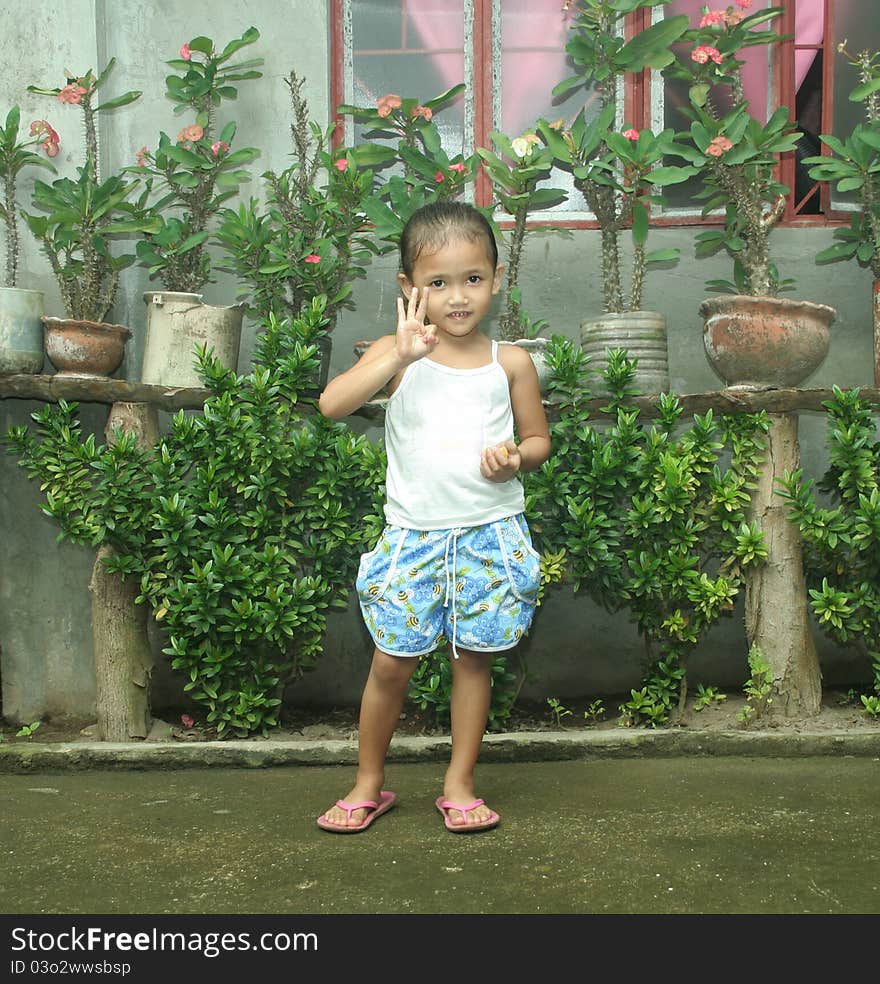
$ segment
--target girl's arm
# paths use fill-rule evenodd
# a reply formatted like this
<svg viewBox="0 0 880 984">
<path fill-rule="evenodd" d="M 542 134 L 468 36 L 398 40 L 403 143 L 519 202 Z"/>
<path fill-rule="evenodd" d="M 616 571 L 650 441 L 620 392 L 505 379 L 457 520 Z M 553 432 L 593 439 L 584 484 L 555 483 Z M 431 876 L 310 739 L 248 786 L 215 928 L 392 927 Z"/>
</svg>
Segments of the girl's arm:
<svg viewBox="0 0 880 984">
<path fill-rule="evenodd" d="M 437 341 L 435 326 L 424 323 L 429 288 L 424 288 L 420 300 L 418 288 L 413 288 L 405 311 L 402 297 L 398 299 L 398 325 L 396 334 L 383 336 L 373 343 L 353 367 L 330 381 L 319 398 L 319 409 L 324 416 L 333 419 L 340 419 L 353 413 L 403 371 L 409 364 L 426 355 L 436 347 Z"/>
<path fill-rule="evenodd" d="M 510 387 L 510 396 L 516 429 L 519 436 L 519 445 L 510 440 L 502 446 L 483 449 L 481 471 L 485 478 L 498 482 L 508 481 L 520 471 L 526 472 L 537 469 L 550 456 L 551 448 L 549 429 L 541 397 L 538 377 L 531 356 L 523 349 L 514 345 L 499 346 L 499 359 L 508 376 Z"/>
</svg>

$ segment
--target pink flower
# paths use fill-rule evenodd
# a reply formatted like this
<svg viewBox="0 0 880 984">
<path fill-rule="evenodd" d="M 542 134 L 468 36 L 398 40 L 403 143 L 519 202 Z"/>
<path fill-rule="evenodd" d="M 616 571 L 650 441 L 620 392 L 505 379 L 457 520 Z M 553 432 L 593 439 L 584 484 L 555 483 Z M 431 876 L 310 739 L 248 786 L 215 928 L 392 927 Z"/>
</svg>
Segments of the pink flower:
<svg viewBox="0 0 880 984">
<path fill-rule="evenodd" d="M 390 115 L 393 110 L 399 108 L 403 102 L 399 95 L 391 93 L 383 96 L 377 101 L 377 111 L 379 116 L 384 118 Z"/>
<path fill-rule="evenodd" d="M 46 120 L 36 120 L 31 123 L 30 128 L 30 135 L 45 137 L 45 141 L 40 145 L 48 157 L 53 158 L 59 154 L 59 143 L 60 139 L 58 134 Z"/>
<path fill-rule="evenodd" d="M 304 262 L 311 264 L 317 264 L 321 262 L 321 257 L 317 254 L 311 254 L 305 257 Z"/>
<path fill-rule="evenodd" d="M 218 156 L 220 152 L 227 153 L 229 150 L 229 145 L 224 141 L 220 141 L 218 140 L 213 143 L 211 147 L 212 152 L 214 156 Z"/>
<path fill-rule="evenodd" d="M 177 143 L 183 143 L 193 141 L 197 141 L 201 139 L 204 132 L 202 126 L 198 124 L 193 124 L 181 130 L 177 137 Z"/>
<path fill-rule="evenodd" d="M 188 61 L 191 60 L 191 51 L 188 43 L 184 43 L 180 49 L 180 57 L 184 60 Z"/>
<path fill-rule="evenodd" d="M 718 49 L 708 45 L 700 45 L 691 54 L 691 59 L 703 65 L 711 59 L 716 64 L 722 64 L 722 58 Z"/>
<path fill-rule="evenodd" d="M 442 171 L 438 171 L 435 175 L 435 182 L 440 183 L 444 181 L 445 177 Z"/>
<path fill-rule="evenodd" d="M 87 92 L 86 88 L 76 83 L 70 83 L 61 88 L 58 94 L 58 98 L 60 102 L 68 104 L 80 104 L 82 97 Z"/>
<path fill-rule="evenodd" d="M 186 714 L 182 714 L 180 719 L 183 726 L 187 729 L 191 729 L 194 725 L 194 719 L 190 716 Z"/>
<path fill-rule="evenodd" d="M 145 166 L 146 161 L 148 153 L 146 145 L 144 145 L 138 150 L 136 155 L 137 165 L 141 167 Z"/>
<path fill-rule="evenodd" d="M 710 143 L 706 150 L 706 154 L 715 157 L 720 157 L 726 152 L 730 150 L 733 146 L 732 142 L 725 136 L 716 136 Z"/>
<path fill-rule="evenodd" d="M 418 105 L 412 109 L 412 117 L 421 117 L 428 121 L 432 119 L 433 112 L 429 107 Z"/>
<path fill-rule="evenodd" d="M 637 141 L 639 138 L 639 131 L 633 128 L 629 128 L 629 129 L 622 131 L 622 135 L 626 138 L 633 141 Z"/>
<path fill-rule="evenodd" d="M 707 11 L 701 19 L 699 26 L 702 27 L 724 24 L 727 16 L 725 11 Z"/>
<path fill-rule="evenodd" d="M 449 170 L 454 171 L 460 173 L 465 173 L 467 170 L 467 166 L 462 162 L 449 165 Z"/>
<path fill-rule="evenodd" d="M 348 165 L 348 160 L 345 158 L 340 158 L 334 162 L 334 167 L 341 172 L 343 172 L 347 169 Z"/>
<path fill-rule="evenodd" d="M 752 5 L 753 0 L 736 0 L 737 6 L 743 9 L 749 9 Z"/>
</svg>

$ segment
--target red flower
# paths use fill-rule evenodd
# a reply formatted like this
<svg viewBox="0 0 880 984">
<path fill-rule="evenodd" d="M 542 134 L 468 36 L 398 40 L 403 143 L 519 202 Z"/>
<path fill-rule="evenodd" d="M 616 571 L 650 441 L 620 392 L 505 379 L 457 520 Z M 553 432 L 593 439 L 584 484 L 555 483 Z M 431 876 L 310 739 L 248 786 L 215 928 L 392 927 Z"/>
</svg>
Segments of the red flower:
<svg viewBox="0 0 880 984">
<path fill-rule="evenodd" d="M 317 264 L 321 262 L 321 257 L 317 254 L 311 254 L 305 257 L 304 262 L 311 264 Z"/>
<path fill-rule="evenodd" d="M 457 163 L 449 165 L 449 171 L 454 171 L 460 173 L 465 173 L 467 170 L 467 166 L 462 162 Z"/>
<path fill-rule="evenodd" d="M 229 145 L 224 141 L 215 141 L 212 145 L 211 149 L 214 156 L 218 156 L 222 150 L 224 154 L 229 151 Z"/>
<path fill-rule="evenodd" d="M 41 143 L 41 147 L 49 158 L 53 158 L 58 155 L 60 138 L 58 134 L 46 120 L 36 120 L 31 123 L 30 128 L 30 136 L 45 136 L 45 141 Z"/>
<path fill-rule="evenodd" d="M 193 124 L 181 130 L 177 137 L 177 143 L 186 143 L 192 141 L 199 141 L 202 137 L 204 132 L 202 126 L 198 124 Z"/>
<path fill-rule="evenodd" d="M 716 64 L 722 64 L 722 58 L 718 49 L 708 45 L 699 45 L 691 54 L 691 59 L 701 64 L 707 63 L 710 59 Z"/>
<path fill-rule="evenodd" d="M 442 171 L 438 171 L 435 175 L 435 182 L 440 183 L 444 181 L 445 177 Z"/>
<path fill-rule="evenodd" d="M 58 94 L 58 98 L 60 102 L 70 104 L 78 104 L 82 101 L 82 96 L 87 93 L 87 89 L 76 83 L 70 83 L 61 88 Z"/>
<path fill-rule="evenodd" d="M 184 43 L 180 49 L 180 57 L 184 60 L 188 61 L 191 60 L 191 51 L 188 43 Z"/>
<path fill-rule="evenodd" d="M 186 714 L 182 714 L 180 719 L 183 726 L 187 729 L 191 729 L 194 725 L 194 719 L 190 716 Z"/>
<path fill-rule="evenodd" d="M 377 111 L 379 116 L 384 118 L 390 115 L 393 110 L 399 108 L 403 102 L 399 95 L 391 93 L 383 96 L 377 101 Z"/>
<path fill-rule="evenodd" d="M 638 130 L 633 128 L 629 128 L 629 129 L 622 131 L 622 135 L 626 138 L 633 141 L 637 141 L 640 135 Z"/>
<path fill-rule="evenodd" d="M 412 109 L 412 117 L 421 117 L 429 121 L 432 119 L 433 112 L 429 107 L 418 105 Z"/>
<path fill-rule="evenodd" d="M 345 158 L 340 158 L 334 162 L 334 167 L 341 172 L 343 172 L 347 169 L 348 165 L 348 160 Z"/>
</svg>

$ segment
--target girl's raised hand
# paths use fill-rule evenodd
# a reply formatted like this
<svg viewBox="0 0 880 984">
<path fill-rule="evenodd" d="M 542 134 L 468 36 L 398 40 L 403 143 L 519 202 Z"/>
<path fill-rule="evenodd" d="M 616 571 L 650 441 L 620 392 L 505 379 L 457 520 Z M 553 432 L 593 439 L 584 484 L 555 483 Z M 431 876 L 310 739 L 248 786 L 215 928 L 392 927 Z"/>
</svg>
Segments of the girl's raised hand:
<svg viewBox="0 0 880 984">
<path fill-rule="evenodd" d="M 403 298 L 398 298 L 398 321 L 396 337 L 396 350 L 398 357 L 408 363 L 414 362 L 430 353 L 436 346 L 438 342 L 435 325 L 425 323 L 429 287 L 422 288 L 421 295 L 418 288 L 413 287 L 405 309 Z"/>
</svg>

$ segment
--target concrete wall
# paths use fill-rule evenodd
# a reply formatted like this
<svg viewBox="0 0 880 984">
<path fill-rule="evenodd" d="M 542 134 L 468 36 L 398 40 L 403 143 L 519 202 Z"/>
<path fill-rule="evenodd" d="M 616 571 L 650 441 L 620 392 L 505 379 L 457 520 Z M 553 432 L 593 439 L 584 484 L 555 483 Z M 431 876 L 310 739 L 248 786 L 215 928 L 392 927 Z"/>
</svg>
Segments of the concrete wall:
<svg viewBox="0 0 880 984">
<path fill-rule="evenodd" d="M 267 0 L 175 3 L 170 0 L 126 0 L 125 5 L 93 0 L 59 0 L 50 7 L 17 0 L 0 0 L 6 57 L 0 67 L 1 112 L 17 101 L 26 125 L 34 118 L 47 118 L 61 135 L 60 172 L 73 176 L 82 154 L 78 109 L 26 92 L 26 84 L 61 85 L 66 69 L 78 74 L 117 58 L 107 95 L 140 88 L 144 97 L 102 119 L 102 162 L 105 175 L 132 161 L 140 145 L 154 146 L 162 129 L 174 135 L 182 124 L 164 97 L 165 59 L 175 57 L 182 42 L 203 33 L 223 43 L 255 25 L 263 37 L 244 53 L 265 58 L 264 79 L 241 84 L 238 103 L 223 103 L 221 119 L 239 121 L 236 146 L 257 146 L 263 151 L 246 194 L 261 194 L 260 172 L 285 167 L 289 150 L 289 101 L 283 79 L 292 67 L 307 80 L 306 93 L 316 119 L 325 118 L 329 102 L 327 4 Z M 46 715 L 93 713 L 94 681 L 88 585 L 94 554 L 85 548 L 57 542 L 57 525 L 40 512 L 38 490 L 9 455 L 0 456 L 0 634 L 3 716 L 18 723 Z M 639 680 L 642 645 L 633 626 L 564 589 L 551 593 L 523 650 L 535 679 L 526 686 L 525 695 L 569 697 L 623 692 Z M 774 243 L 781 272 L 798 278 L 800 297 L 830 304 L 839 310 L 828 358 L 805 386 L 872 385 L 871 286 L 868 274 L 853 266 L 817 267 L 813 256 L 832 240 L 829 229 L 789 229 L 776 232 Z M 669 358 L 673 389 L 682 393 L 702 392 L 719 386 L 703 353 L 698 309 L 707 279 L 730 275 L 727 259 L 694 260 L 691 230 L 652 230 L 650 247 L 680 245 L 684 257 L 675 269 L 650 275 L 643 306 L 665 312 L 669 326 Z M 601 310 L 597 233 L 577 230 L 571 237 L 536 235 L 527 246 L 522 279 L 526 307 L 533 317 L 547 317 L 554 331 L 578 339 L 580 322 Z M 322 664 L 288 695 L 293 703 L 355 703 L 363 685 L 372 649 L 355 604 L 333 617 Z M 383 257 L 355 290 L 356 310 L 344 314 L 334 334 L 332 373 L 352 365 L 354 341 L 392 331 L 395 323 L 395 260 Z M 692 659 L 693 679 L 723 686 L 739 686 L 747 676 L 741 607 L 715 628 Z M 143 270 L 127 270 L 113 318 L 135 331 L 119 376 L 139 379 L 145 317 L 142 292 L 151 286 Z M 47 314 L 61 314 L 60 299 L 48 266 L 24 229 L 20 286 L 45 290 Z M 866 678 L 867 666 L 817 633 L 826 681 L 846 683 Z M 803 465 L 811 476 L 824 471 L 824 422 L 820 414 L 801 415 Z M 157 650 L 158 668 L 153 701 L 158 708 L 179 702 L 181 690 Z M 28 421 L 38 402 L 0 400 L 0 431 Z M 234 301 L 236 285 L 223 276 L 205 290 L 205 300 L 221 305 Z M 108 408 L 90 404 L 82 410 L 83 430 L 102 434 Z M 246 370 L 253 344 L 253 327 L 246 324 L 239 369 Z M 381 432 L 355 417 L 351 425 L 376 437 Z M 20 204 L 28 205 L 28 180 L 20 189 Z"/>
</svg>

